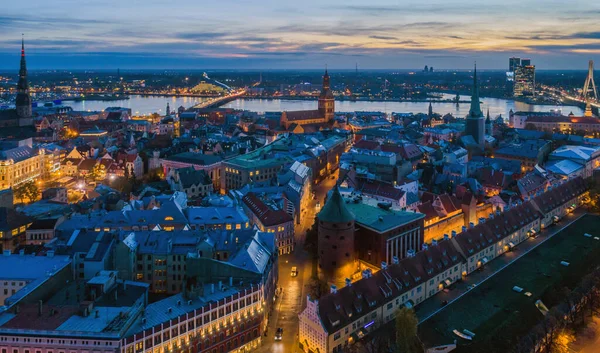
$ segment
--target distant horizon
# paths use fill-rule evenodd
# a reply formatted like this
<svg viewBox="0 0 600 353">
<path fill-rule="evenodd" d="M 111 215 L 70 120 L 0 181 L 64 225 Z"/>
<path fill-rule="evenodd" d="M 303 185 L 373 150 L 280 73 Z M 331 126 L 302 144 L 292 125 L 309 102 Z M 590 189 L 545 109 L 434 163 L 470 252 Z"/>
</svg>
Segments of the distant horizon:
<svg viewBox="0 0 600 353">
<path fill-rule="evenodd" d="M 306 0 L 300 1 L 264 0 L 260 2 L 233 0 L 213 2 L 189 0 L 136 2 L 129 0 L 55 0 L 51 1 L 32 0 L 7 3 L 0 18 L 0 70 L 17 68 L 22 36 L 24 34 L 29 69 L 110 69 L 120 67 L 124 69 L 186 69 L 202 67 L 217 69 L 309 69 L 328 66 L 332 69 L 353 69 L 357 62 L 360 69 L 440 67 L 470 70 L 476 60 L 482 69 L 508 69 L 508 59 L 513 56 L 531 59 L 539 70 L 585 70 L 589 59 L 600 62 L 600 30 L 596 30 L 600 3 L 587 0 L 574 0 L 567 2 L 560 0 L 489 0 L 475 3 L 465 0 L 375 0 L 366 4 L 361 0 Z"/>
<path fill-rule="evenodd" d="M 28 72 L 86 72 L 84 71 L 108 73 L 112 72 L 116 73 L 119 69 L 121 73 L 126 72 L 206 72 L 257 72 L 255 73 L 274 72 L 278 73 L 287 72 L 297 72 L 320 73 L 324 72 L 324 68 L 273 69 L 216 68 L 117 68 L 63 68 L 59 69 L 51 68 L 29 68 L 28 64 Z M 414 72 L 419 73 L 423 71 L 423 68 L 408 68 L 400 69 L 384 68 L 380 69 L 368 68 L 358 70 L 358 74 L 362 73 L 377 72 L 400 72 L 407 73 Z M 587 67 L 584 69 L 542 69 L 536 68 L 536 72 L 583 72 L 587 73 Z M 469 69 L 457 68 L 446 68 L 436 69 L 435 66 L 433 74 L 442 72 L 465 72 L 463 73 L 473 72 L 473 68 Z M 508 70 L 497 68 L 480 68 L 478 65 L 477 72 L 504 73 Z M 355 69 L 335 69 L 328 68 L 329 73 L 355 73 Z M 0 72 L 18 73 L 19 69 L 0 67 Z"/>
</svg>

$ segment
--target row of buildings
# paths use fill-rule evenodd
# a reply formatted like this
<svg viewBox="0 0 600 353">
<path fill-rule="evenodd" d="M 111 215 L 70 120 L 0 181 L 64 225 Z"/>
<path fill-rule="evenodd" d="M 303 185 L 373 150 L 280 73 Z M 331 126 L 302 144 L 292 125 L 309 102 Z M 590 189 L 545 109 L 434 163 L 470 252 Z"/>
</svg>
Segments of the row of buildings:
<svg viewBox="0 0 600 353">
<path fill-rule="evenodd" d="M 448 233 L 440 240 L 435 240 L 418 246 L 414 244 L 401 256 L 393 255 L 391 262 L 382 261 L 376 269 L 368 268 L 361 272 L 361 279 L 354 281 L 350 278 L 345 279 L 343 286 L 331 285 L 331 292 L 318 299 L 308 297 L 307 306 L 299 316 L 299 342 L 304 352 L 341 352 L 359 339 L 394 319 L 396 310 L 402 307 L 412 308 L 491 261 L 564 216 L 587 199 L 587 187 L 583 178 L 579 177 L 558 184 L 535 196 L 506 207 L 503 211 L 496 211 L 457 232 Z M 323 215 L 327 224 L 333 204 L 339 215 L 346 215 L 350 221 L 356 215 L 335 195 L 328 201 L 331 205 Z M 325 229 L 322 236 L 331 236 L 331 232 Z"/>
</svg>

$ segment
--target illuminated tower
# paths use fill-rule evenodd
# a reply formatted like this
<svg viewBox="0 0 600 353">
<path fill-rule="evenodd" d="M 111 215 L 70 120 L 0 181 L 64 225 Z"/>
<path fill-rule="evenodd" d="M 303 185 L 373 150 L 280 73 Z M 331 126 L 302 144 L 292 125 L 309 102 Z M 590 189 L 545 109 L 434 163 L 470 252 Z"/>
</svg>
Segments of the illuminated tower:
<svg viewBox="0 0 600 353">
<path fill-rule="evenodd" d="M 323 87 L 320 95 L 318 101 L 318 109 L 321 115 L 326 122 L 333 121 L 334 117 L 335 102 L 333 94 L 330 88 L 330 79 L 327 68 L 323 77 Z"/>
<path fill-rule="evenodd" d="M 329 282 L 336 283 L 343 283 L 345 278 L 349 277 L 355 269 L 354 262 L 355 258 L 354 239 L 354 216 L 347 208 L 337 186 L 333 189 L 331 197 L 317 216 L 318 224 L 318 243 L 319 271 L 323 279 Z"/>
<path fill-rule="evenodd" d="M 24 39 L 22 39 L 22 44 L 19 75 L 17 89 L 16 102 L 16 106 L 17 114 L 19 118 L 19 126 L 30 126 L 33 124 L 32 115 L 32 108 L 31 101 L 27 79 L 27 72 L 25 55 L 24 44 Z"/>
<path fill-rule="evenodd" d="M 485 135 L 484 122 L 484 117 L 480 105 L 478 87 L 476 65 L 475 66 L 470 110 L 466 120 L 465 134 L 470 135 L 474 138 L 475 142 L 482 148 L 484 147 L 484 139 Z"/>
</svg>

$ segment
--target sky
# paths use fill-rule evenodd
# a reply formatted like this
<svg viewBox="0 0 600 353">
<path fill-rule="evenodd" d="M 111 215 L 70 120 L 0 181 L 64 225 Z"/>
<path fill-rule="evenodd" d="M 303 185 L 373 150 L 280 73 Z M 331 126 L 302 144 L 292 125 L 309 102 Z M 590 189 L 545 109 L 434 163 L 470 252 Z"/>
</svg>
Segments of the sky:
<svg viewBox="0 0 600 353">
<path fill-rule="evenodd" d="M 600 2 L 589 0 L 435 0 L 360 0 L 100 0 L 29 0 L 5 2 L 0 13 L 0 69 L 18 69 L 21 34 L 25 35 L 29 69 L 321 69 L 326 65 L 332 69 L 386 69 L 416 69 L 428 65 L 440 69 L 466 69 L 472 67 L 475 60 L 481 69 L 506 69 L 511 56 L 530 57 L 538 69 L 586 69 L 588 60 L 600 58 Z"/>
</svg>

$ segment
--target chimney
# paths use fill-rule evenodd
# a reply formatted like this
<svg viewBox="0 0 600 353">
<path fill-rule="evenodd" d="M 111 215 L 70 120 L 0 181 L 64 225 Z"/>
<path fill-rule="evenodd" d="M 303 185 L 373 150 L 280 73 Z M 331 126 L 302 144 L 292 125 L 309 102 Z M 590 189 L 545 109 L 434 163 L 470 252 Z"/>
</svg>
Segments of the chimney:
<svg viewBox="0 0 600 353">
<path fill-rule="evenodd" d="M 387 263 L 384 261 L 382 261 L 381 264 L 381 269 L 383 270 L 387 269 Z"/>
<path fill-rule="evenodd" d="M 470 229 L 474 228 L 474 223 L 473 222 L 469 222 L 469 227 Z"/>
<path fill-rule="evenodd" d="M 55 253 L 53 250 L 51 250 L 47 252 L 46 256 L 52 258 L 54 257 Z"/>
<path fill-rule="evenodd" d="M 485 223 L 485 219 L 486 220 L 484 217 L 480 217 L 479 219 L 479 223 Z"/>
<path fill-rule="evenodd" d="M 460 232 L 465 233 L 467 231 L 467 227 L 466 226 L 462 226 L 461 230 L 463 230 Z"/>
<path fill-rule="evenodd" d="M 428 248 L 428 244 L 427 243 L 423 243 L 422 246 L 422 250 L 427 250 Z"/>
<path fill-rule="evenodd" d="M 331 294 L 335 294 L 337 293 L 337 289 L 336 285 L 332 285 L 331 284 L 330 289 Z"/>
<path fill-rule="evenodd" d="M 43 304 L 42 300 L 39 300 L 38 303 L 38 316 L 42 317 L 43 308 Z"/>
<path fill-rule="evenodd" d="M 20 257 L 21 256 L 24 256 L 25 254 L 24 250 L 22 248 L 19 252 Z"/>
<path fill-rule="evenodd" d="M 222 281 L 218 281 L 218 289 L 221 290 L 223 289 Z"/>
<path fill-rule="evenodd" d="M 449 240 L 449 235 L 448 234 L 444 234 L 443 239 L 445 240 Z"/>
<path fill-rule="evenodd" d="M 99 312 L 99 310 L 95 310 L 95 318 L 99 318 L 100 317 Z"/>
<path fill-rule="evenodd" d="M 437 240 L 433 239 L 431 243 L 432 246 L 437 246 L 438 244 Z"/>
<path fill-rule="evenodd" d="M 415 255 L 415 250 L 411 249 L 410 248 L 407 252 L 407 257 L 414 257 Z"/>
<path fill-rule="evenodd" d="M 457 232 L 453 230 L 451 233 L 452 238 L 455 238 L 457 236 Z"/>
<path fill-rule="evenodd" d="M 213 283 L 211 283 L 211 294 L 214 294 L 215 290 L 215 284 Z"/>
<path fill-rule="evenodd" d="M 351 287 L 352 282 L 351 281 L 349 278 L 346 278 L 345 281 L 346 287 Z"/>
<path fill-rule="evenodd" d="M 392 264 L 396 264 L 395 265 L 399 264 L 399 258 L 397 256 L 393 256 L 392 259 Z"/>
<path fill-rule="evenodd" d="M 232 287 L 233 287 L 233 277 L 229 277 L 229 286 Z"/>
<path fill-rule="evenodd" d="M 11 251 L 9 250 L 4 250 L 3 252 L 3 256 L 11 256 Z"/>
</svg>

